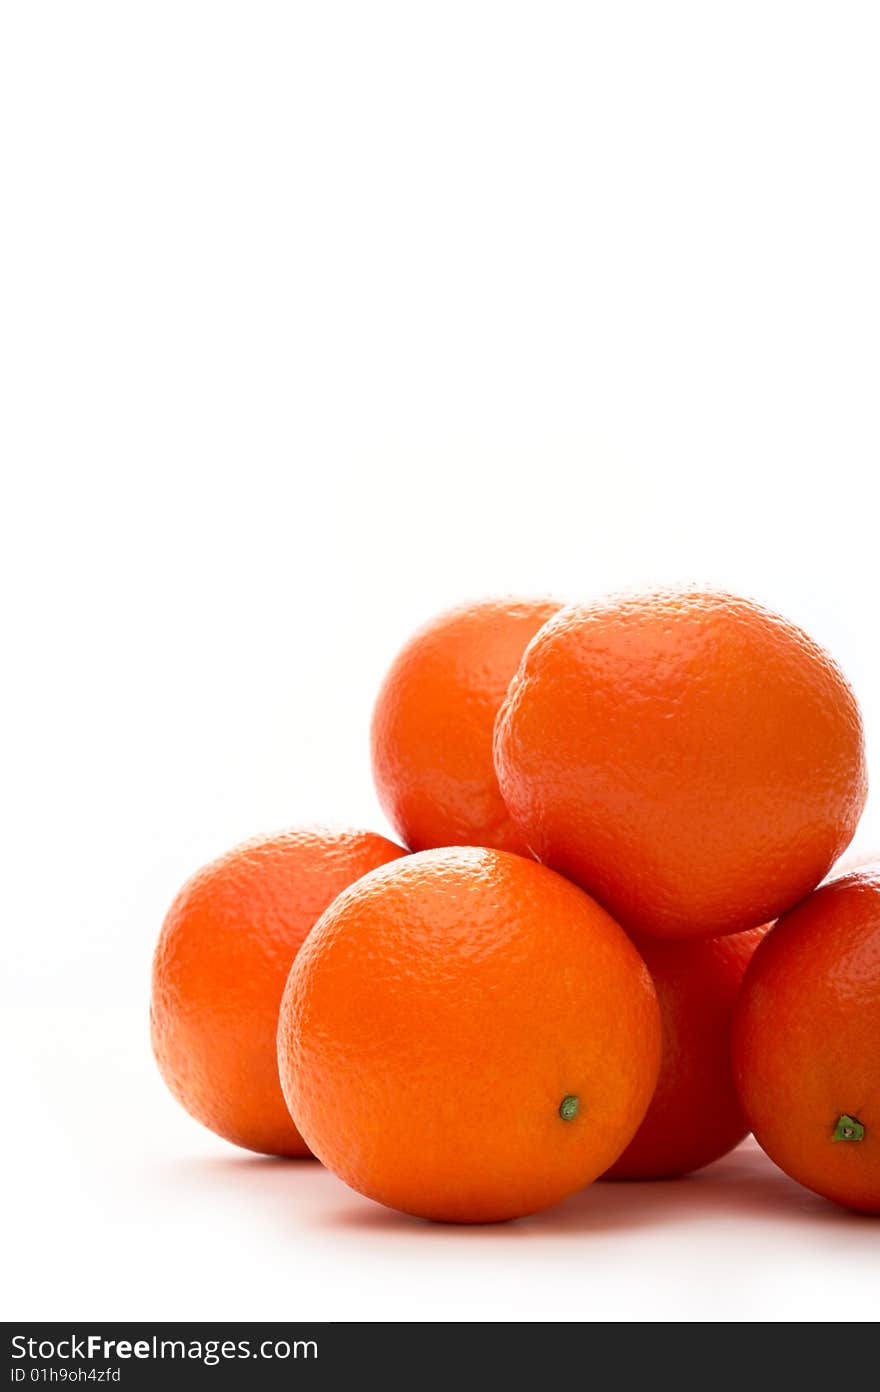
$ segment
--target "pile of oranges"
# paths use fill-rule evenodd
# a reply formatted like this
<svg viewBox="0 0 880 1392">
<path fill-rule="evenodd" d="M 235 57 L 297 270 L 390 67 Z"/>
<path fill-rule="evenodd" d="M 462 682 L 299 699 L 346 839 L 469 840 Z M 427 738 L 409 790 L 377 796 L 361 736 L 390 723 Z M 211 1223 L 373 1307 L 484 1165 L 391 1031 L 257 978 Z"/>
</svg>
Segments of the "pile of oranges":
<svg viewBox="0 0 880 1392">
<path fill-rule="evenodd" d="M 559 1201 L 601 1176 L 627 1180 L 681 1175 L 719 1158 L 751 1129 L 767 1154 L 803 1185 L 856 1210 L 880 1212 L 880 863 L 826 880 L 853 836 L 867 796 L 862 724 L 855 697 L 834 660 L 792 623 L 744 598 L 692 589 L 616 596 L 566 608 L 547 600 L 493 600 L 458 608 L 425 625 L 397 655 L 378 696 L 372 726 L 372 763 L 380 801 L 402 845 L 369 831 L 302 828 L 245 843 L 194 875 L 169 909 L 154 959 L 151 1019 L 155 1054 L 168 1087 L 195 1118 L 235 1144 L 278 1156 L 315 1156 L 357 1191 L 408 1214 L 464 1223 L 521 1217 Z"/>
</svg>

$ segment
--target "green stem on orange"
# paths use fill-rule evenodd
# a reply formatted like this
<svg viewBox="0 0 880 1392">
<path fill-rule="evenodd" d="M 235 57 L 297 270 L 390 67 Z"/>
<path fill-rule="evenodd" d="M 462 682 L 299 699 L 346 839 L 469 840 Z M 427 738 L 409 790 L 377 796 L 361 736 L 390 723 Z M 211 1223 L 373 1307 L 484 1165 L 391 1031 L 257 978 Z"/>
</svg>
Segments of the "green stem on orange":
<svg viewBox="0 0 880 1392">
<path fill-rule="evenodd" d="M 861 1141 L 865 1134 L 865 1128 L 857 1119 L 847 1114 L 841 1114 L 838 1119 L 832 1137 L 833 1141 Z"/>
<path fill-rule="evenodd" d="M 571 1121 L 577 1116 L 580 1105 L 580 1101 L 578 1096 L 569 1094 L 564 1097 L 559 1106 L 558 1113 L 561 1119 L 565 1121 Z"/>
</svg>

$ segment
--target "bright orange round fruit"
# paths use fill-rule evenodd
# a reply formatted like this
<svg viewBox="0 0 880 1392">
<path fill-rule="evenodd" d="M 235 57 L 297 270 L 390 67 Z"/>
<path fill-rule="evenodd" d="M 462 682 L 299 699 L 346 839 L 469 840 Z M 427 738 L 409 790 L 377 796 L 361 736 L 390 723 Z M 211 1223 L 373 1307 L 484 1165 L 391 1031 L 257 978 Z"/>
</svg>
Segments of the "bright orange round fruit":
<svg viewBox="0 0 880 1392">
<path fill-rule="evenodd" d="M 484 1222 L 514 1218 L 547 1207 L 594 1180 L 620 1154 L 642 1119 L 656 1082 L 660 1053 L 659 1011 L 648 971 L 624 932 L 600 907 L 574 885 L 530 860 L 490 849 L 452 848 L 422 852 L 373 872 L 340 896 L 321 918 L 290 971 L 279 1020 L 279 1068 L 285 1097 L 305 1141 L 322 1162 L 358 1191 L 393 1208 L 439 1221 Z"/>
<path fill-rule="evenodd" d="M 161 1073 L 171 1092 L 196 1119 L 231 1142 L 258 1152 L 301 1157 L 309 1153 L 286 1108 L 278 1080 L 276 1040 L 278 1010 L 290 966 L 308 932 L 339 891 L 373 868 L 406 854 L 400 847 L 378 835 L 360 831 L 334 831 L 318 828 L 292 831 L 247 842 L 197 872 L 180 891 L 166 917 L 154 958 L 151 1009 L 152 1042 Z"/>
<path fill-rule="evenodd" d="M 767 928 L 762 927 L 715 939 L 667 941 L 644 938 L 637 944 L 652 977 L 660 1004 L 663 1035 L 663 1054 L 657 1086 L 644 1120 L 632 1141 L 605 1177 L 617 1179 L 657 1179 L 681 1175 L 705 1166 L 725 1154 L 744 1138 L 749 1129 L 734 1088 L 730 1055 L 730 1039 L 733 1011 L 744 972 Z"/>
<path fill-rule="evenodd" d="M 528 642 L 559 606 L 548 600 L 499 599 L 464 605 L 436 618 L 419 630 L 400 651 L 383 682 L 374 711 L 371 737 L 374 778 L 383 809 L 404 842 L 414 850 L 457 844 L 474 844 L 527 853 L 523 838 L 514 830 L 497 786 L 492 749 L 494 722 L 503 697 Z"/>
<path fill-rule="evenodd" d="M 500 787 L 512 816 L 536 857 L 581 884 L 636 936 L 705 937 L 737 932 L 769 922 L 817 885 L 851 839 L 865 801 L 866 779 L 861 719 L 853 693 L 831 657 L 791 623 L 750 601 L 721 593 L 688 590 L 609 598 L 559 611 L 530 643 L 499 715 L 495 748 Z"/>
<path fill-rule="evenodd" d="M 829 1199 L 857 1210 L 880 1213 L 880 866 L 875 864 L 824 885 L 781 919 L 762 941 L 747 970 L 734 1017 L 732 1067 L 742 1105 L 756 1139 L 772 1160 L 797 1181 Z"/>
</svg>

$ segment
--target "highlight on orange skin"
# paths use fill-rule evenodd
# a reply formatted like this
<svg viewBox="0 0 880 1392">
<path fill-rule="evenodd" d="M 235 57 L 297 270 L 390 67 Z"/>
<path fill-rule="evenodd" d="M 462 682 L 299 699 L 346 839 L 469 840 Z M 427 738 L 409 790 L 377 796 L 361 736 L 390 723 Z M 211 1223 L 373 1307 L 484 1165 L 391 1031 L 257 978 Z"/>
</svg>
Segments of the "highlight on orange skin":
<svg viewBox="0 0 880 1392">
<path fill-rule="evenodd" d="M 816 886 L 851 841 L 865 801 L 867 784 L 861 719 L 855 697 L 834 660 L 796 626 L 751 601 L 722 593 L 687 590 L 616 596 L 562 609 L 541 629 L 527 649 L 497 718 L 494 757 L 502 795 L 521 834 L 539 859 L 580 884 L 638 937 L 712 937 L 742 931 L 775 919 Z"/>
<path fill-rule="evenodd" d="M 531 860 L 491 849 L 451 848 L 422 852 L 372 873 L 339 897 L 318 922 L 290 971 L 279 1020 L 279 1067 L 285 1098 L 307 1143 L 321 1161 L 354 1189 L 395 1209 L 435 1220 L 468 1223 L 499 1221 L 535 1212 L 575 1192 L 602 1173 L 632 1137 L 651 1099 L 661 1058 L 659 1011 L 649 973 L 629 939 L 605 911 L 574 885 Z"/>
</svg>

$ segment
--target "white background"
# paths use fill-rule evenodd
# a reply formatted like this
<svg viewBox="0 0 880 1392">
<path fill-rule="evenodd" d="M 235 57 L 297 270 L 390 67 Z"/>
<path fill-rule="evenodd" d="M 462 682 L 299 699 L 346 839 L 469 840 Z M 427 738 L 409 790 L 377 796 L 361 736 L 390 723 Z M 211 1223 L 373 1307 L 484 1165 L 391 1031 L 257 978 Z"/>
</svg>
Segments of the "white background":
<svg viewBox="0 0 880 1392">
<path fill-rule="evenodd" d="M 3 937 L 5 1313 L 8 1317 L 830 1319 L 876 1317 L 880 1289 L 878 1228 L 807 1195 L 749 1147 L 692 1180 L 663 1185 L 597 1186 L 550 1214 L 497 1229 L 453 1230 L 401 1219 L 352 1194 L 318 1166 L 253 1159 L 200 1130 L 166 1095 L 148 1053 L 149 958 L 167 903 L 193 868 L 248 834 L 320 818 L 385 828 L 371 787 L 366 741 L 371 702 L 387 661 L 415 623 L 463 597 L 507 591 L 582 596 L 612 587 L 697 577 L 756 594 L 806 624 L 842 661 L 863 699 L 874 783 L 880 776 L 880 665 L 877 616 L 880 323 L 880 19 L 875 4 L 416 3 L 6 3 L 0 21 L 3 535 Z M 858 839 L 880 842 L 875 800 Z"/>
</svg>

